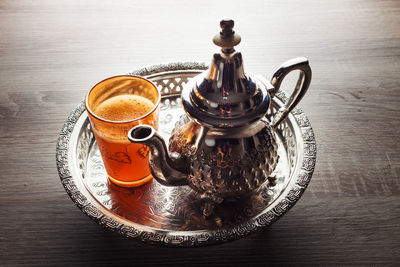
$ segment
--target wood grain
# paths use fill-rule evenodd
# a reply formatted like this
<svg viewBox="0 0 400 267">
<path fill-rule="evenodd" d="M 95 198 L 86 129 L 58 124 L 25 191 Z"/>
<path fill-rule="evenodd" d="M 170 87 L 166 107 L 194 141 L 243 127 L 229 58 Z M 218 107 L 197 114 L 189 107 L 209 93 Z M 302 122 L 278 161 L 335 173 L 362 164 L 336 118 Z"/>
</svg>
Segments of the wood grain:
<svg viewBox="0 0 400 267">
<path fill-rule="evenodd" d="M 109 264 L 156 265 L 209 265 L 288 264 L 398 265 L 400 261 L 400 54 L 400 1 L 343 0 L 335 1 L 198 1 L 189 3 L 185 1 L 93 1 L 5 0 L 0 2 L 0 257 L 1 265 L 104 265 Z M 193 249 L 174 249 L 150 246 L 120 237 L 96 225 L 74 206 L 59 181 L 55 164 L 55 145 L 59 131 L 69 113 L 95 83 L 106 77 L 127 72 L 147 65 L 176 61 L 209 61 L 214 49 L 211 38 L 217 30 L 219 19 L 226 14 L 233 17 L 243 40 L 239 47 L 243 53 L 247 71 L 262 74 L 269 78 L 277 67 L 287 59 L 298 56 L 308 56 L 313 72 L 313 78 L 309 92 L 301 103 L 315 130 L 318 148 L 317 166 L 310 186 L 295 207 L 280 220 L 264 231 L 227 244 Z M 293 77 L 282 86 L 290 89 L 294 81 Z"/>
</svg>

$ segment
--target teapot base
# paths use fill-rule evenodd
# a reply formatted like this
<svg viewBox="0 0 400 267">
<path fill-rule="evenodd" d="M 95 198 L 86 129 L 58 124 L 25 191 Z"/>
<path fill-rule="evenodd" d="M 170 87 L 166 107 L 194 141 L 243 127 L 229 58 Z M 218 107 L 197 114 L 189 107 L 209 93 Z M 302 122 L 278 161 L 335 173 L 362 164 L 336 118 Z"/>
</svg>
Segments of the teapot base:
<svg viewBox="0 0 400 267">
<path fill-rule="evenodd" d="M 202 203 L 201 205 L 203 214 L 206 218 L 210 217 L 213 215 L 214 211 L 218 206 L 224 202 L 228 202 L 236 204 L 236 203 L 240 203 L 240 201 L 245 201 L 250 197 L 258 190 L 262 187 L 271 187 L 275 186 L 277 182 L 277 177 L 274 175 L 272 175 L 267 178 L 265 184 L 267 185 L 262 185 L 258 188 L 253 191 L 251 191 L 244 195 L 239 196 L 235 196 L 227 198 L 219 197 L 214 194 L 210 194 L 204 193 L 201 194 L 196 198 L 201 199 Z"/>
</svg>

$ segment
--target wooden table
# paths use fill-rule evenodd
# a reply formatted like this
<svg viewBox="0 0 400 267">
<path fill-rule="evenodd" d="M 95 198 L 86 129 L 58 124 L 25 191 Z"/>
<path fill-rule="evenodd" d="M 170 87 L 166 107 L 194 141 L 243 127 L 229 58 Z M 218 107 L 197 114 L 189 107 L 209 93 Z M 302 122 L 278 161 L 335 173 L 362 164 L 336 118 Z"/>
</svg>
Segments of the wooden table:
<svg viewBox="0 0 400 267">
<path fill-rule="evenodd" d="M 235 265 L 275 263 L 279 264 L 400 264 L 400 5 L 399 1 L 340 0 L 336 1 L 233 1 L 217 2 L 205 0 L 195 2 L 181 1 L 97 1 L 3 0 L 0 6 L 0 265 L 101 265 L 113 263 L 139 265 L 171 264 L 192 265 L 201 263 Z M 313 78 L 309 92 L 301 103 L 315 130 L 318 148 L 317 166 L 311 184 L 297 205 L 280 220 L 264 231 L 230 243 L 193 249 L 176 249 L 151 246 L 120 237 L 96 225 L 74 205 L 60 183 L 55 164 L 55 147 L 59 131 L 69 113 L 95 83 L 106 77 L 127 72 L 147 65 L 176 61 L 209 61 L 215 48 L 210 39 L 217 31 L 220 18 L 226 15 L 235 18 L 237 32 L 243 36 L 239 48 L 243 53 L 246 70 L 270 77 L 276 67 L 291 57 L 308 56 L 313 72 Z M 293 84 L 289 82 L 284 86 L 289 89 Z"/>
</svg>

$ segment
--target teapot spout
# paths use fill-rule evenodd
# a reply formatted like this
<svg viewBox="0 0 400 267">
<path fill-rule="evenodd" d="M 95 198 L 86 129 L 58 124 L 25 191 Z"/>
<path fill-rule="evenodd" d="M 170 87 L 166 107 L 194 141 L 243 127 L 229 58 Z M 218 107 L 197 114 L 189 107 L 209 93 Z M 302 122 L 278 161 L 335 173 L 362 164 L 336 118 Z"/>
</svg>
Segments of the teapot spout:
<svg viewBox="0 0 400 267">
<path fill-rule="evenodd" d="M 128 139 L 133 143 L 140 143 L 150 147 L 150 152 L 149 163 L 153 177 L 160 183 L 167 186 L 176 186 L 187 185 L 188 165 L 186 161 L 177 153 L 168 153 L 168 151 L 164 140 L 156 131 L 152 126 L 146 125 L 138 125 L 131 129 L 128 134 Z"/>
</svg>

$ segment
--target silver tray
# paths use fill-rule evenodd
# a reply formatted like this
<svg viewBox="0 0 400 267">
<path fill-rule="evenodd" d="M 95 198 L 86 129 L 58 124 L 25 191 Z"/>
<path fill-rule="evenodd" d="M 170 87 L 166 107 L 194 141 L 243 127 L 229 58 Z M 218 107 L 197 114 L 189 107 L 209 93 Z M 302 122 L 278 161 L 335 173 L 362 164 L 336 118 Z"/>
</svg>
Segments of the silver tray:
<svg viewBox="0 0 400 267">
<path fill-rule="evenodd" d="M 265 185 L 241 202 L 227 202 L 221 204 L 210 218 L 205 218 L 197 204 L 197 200 L 189 187 L 166 187 L 154 181 L 137 188 L 129 189 L 116 186 L 109 182 L 82 102 L 73 110 L 62 129 L 57 143 L 56 154 L 57 168 L 64 188 L 75 204 L 87 215 L 97 223 L 124 236 L 133 238 L 148 243 L 188 247 L 222 242 L 237 239 L 268 226 L 289 210 L 301 196 L 309 183 L 315 166 L 316 158 L 316 144 L 314 134 L 308 118 L 300 108 L 295 108 L 286 120 L 282 122 L 276 132 L 279 149 L 280 161 L 273 175 L 277 177 L 276 186 Z M 182 87 L 192 77 L 206 69 L 205 64 L 191 63 L 174 63 L 149 67 L 130 73 L 145 76 L 153 81 L 160 88 L 162 95 L 159 130 L 167 141 L 175 122 L 183 112 L 179 98 Z M 281 92 L 273 98 L 272 112 L 274 113 L 288 98 Z M 262 82 L 266 82 L 262 76 L 256 76 Z"/>
</svg>

